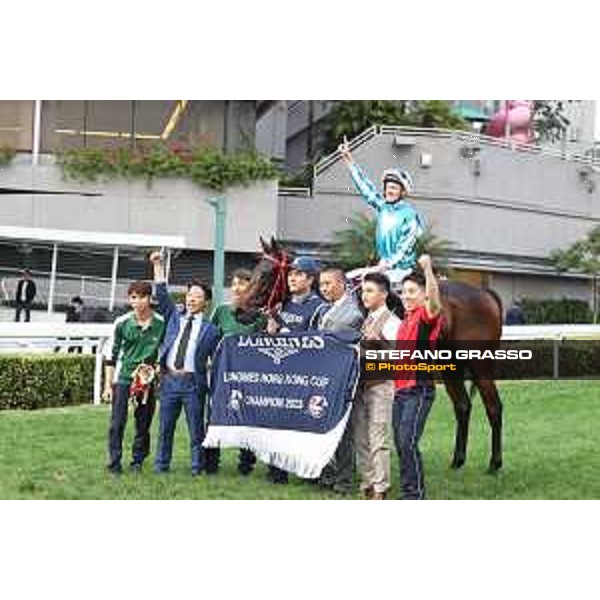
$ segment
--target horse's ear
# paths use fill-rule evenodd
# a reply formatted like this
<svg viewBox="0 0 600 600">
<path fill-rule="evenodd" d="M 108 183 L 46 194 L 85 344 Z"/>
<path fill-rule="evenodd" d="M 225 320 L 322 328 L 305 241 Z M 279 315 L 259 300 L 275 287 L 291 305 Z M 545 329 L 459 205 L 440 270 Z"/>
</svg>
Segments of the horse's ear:
<svg viewBox="0 0 600 600">
<path fill-rule="evenodd" d="M 260 243 L 265 254 L 269 254 L 271 250 L 271 249 L 267 244 L 261 235 L 259 238 L 260 239 Z"/>
<path fill-rule="evenodd" d="M 271 247 L 273 252 L 279 252 L 280 249 L 278 244 L 274 236 L 271 236 Z"/>
</svg>

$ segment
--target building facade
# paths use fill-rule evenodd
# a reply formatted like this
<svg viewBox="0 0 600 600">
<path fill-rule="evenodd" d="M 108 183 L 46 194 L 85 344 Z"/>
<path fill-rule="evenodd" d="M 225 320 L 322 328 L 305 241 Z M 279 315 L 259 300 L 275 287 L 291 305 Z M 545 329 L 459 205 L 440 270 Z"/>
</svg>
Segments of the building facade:
<svg viewBox="0 0 600 600">
<path fill-rule="evenodd" d="M 265 154 L 275 157 L 286 166 L 289 171 L 298 172 L 306 163 L 311 161 L 315 150 L 318 146 L 324 118 L 335 105 L 337 101 L 309 100 L 293 100 L 291 101 L 279 101 L 277 108 L 273 107 L 260 119 L 257 132 L 257 145 Z M 596 109 L 594 100 L 574 100 L 565 102 L 564 114 L 570 123 L 560 140 L 541 143 L 544 146 L 566 152 L 583 154 L 594 147 L 595 113 Z M 473 124 L 475 130 L 480 130 L 485 122 L 501 109 L 505 100 L 450 100 L 451 104 L 460 115 Z M 285 147 L 281 141 L 281 131 L 285 131 Z M 273 138 L 278 140 L 277 146 L 273 145 Z"/>
<path fill-rule="evenodd" d="M 315 126 L 331 108 L 331 101 L 298 101 L 294 104 L 276 101 L 46 101 L 40 102 L 0 102 L 0 145 L 20 151 L 10 164 L 0 169 L 0 277 L 12 278 L 19 268 L 32 267 L 40 279 L 48 276 L 53 258 L 53 244 L 39 242 L 42 232 L 83 232 L 98 240 L 104 234 L 176 236 L 183 241 L 173 252 L 171 280 L 181 286 L 193 276 L 211 280 L 215 239 L 215 215 L 208 201 L 213 194 L 185 180 L 170 178 L 152 182 L 119 180 L 91 182 L 66 181 L 56 163 L 56 153 L 69 148 L 98 147 L 115 148 L 177 140 L 208 143 L 231 152 L 251 145 L 285 163 L 292 152 L 299 162 L 308 146 L 315 143 Z M 567 247 L 600 223 L 600 178 L 597 165 L 572 151 L 586 147 L 594 111 L 582 110 L 579 146 L 540 149 L 513 145 L 481 135 L 390 127 L 375 128 L 353 147 L 356 159 L 377 182 L 383 167 L 404 164 L 414 175 L 416 186 L 413 202 L 426 218 L 435 236 L 450 241 L 450 264 L 456 276 L 477 285 L 488 285 L 499 291 L 506 305 L 519 297 L 590 299 L 591 281 L 582 275 L 559 275 L 547 261 L 551 250 Z M 296 251 L 324 254 L 336 231 L 346 228 L 351 215 L 370 212 L 355 192 L 346 168 L 335 154 L 318 164 L 311 193 L 296 194 L 279 190 L 275 180 L 227 190 L 226 249 L 226 272 L 240 266 L 249 267 L 256 263 L 259 236 L 276 236 Z M 114 266 L 112 250 L 83 243 L 62 246 L 57 257 L 57 269 L 65 281 L 63 299 L 79 291 L 104 303 Z M 144 247 L 122 247 L 117 268 L 122 302 L 127 280 L 149 276 Z M 15 238 L 11 232 L 28 229 L 36 231 L 36 240 Z M 266 125 L 275 114 L 277 128 Z"/>
<path fill-rule="evenodd" d="M 590 300 L 590 280 L 584 276 L 559 275 L 547 259 L 553 250 L 563 248 L 584 237 L 591 228 L 600 224 L 600 180 L 595 166 L 579 157 L 523 146 L 514 146 L 486 136 L 431 130 L 384 127 L 363 138 L 353 151 L 356 160 L 377 184 L 383 168 L 401 164 L 413 173 L 416 190 L 411 200 L 424 215 L 434 235 L 451 243 L 449 264 L 458 277 L 474 284 L 491 286 L 499 292 L 506 304 L 520 297 L 554 298 L 569 297 Z M 278 230 L 285 239 L 318 245 L 330 242 L 334 231 L 345 229 L 349 218 L 356 213 L 370 214 L 370 210 L 358 196 L 345 165 L 335 154 L 317 165 L 312 198 L 280 198 Z"/>
<path fill-rule="evenodd" d="M 208 145 L 230 152 L 254 148 L 257 119 L 269 101 L 87 101 L 0 101 L 0 146 L 18 151 L 17 156 L 0 170 L 0 275 L 10 287 L 21 268 L 30 267 L 39 282 L 42 304 L 49 289 L 55 242 L 62 241 L 56 257 L 58 276 L 57 304 L 65 303 L 72 294 L 79 293 L 91 302 L 104 303 L 110 294 L 114 249 L 95 243 L 104 235 L 146 235 L 161 239 L 165 236 L 176 236 L 183 241 L 173 252 L 171 279 L 178 286 L 194 277 L 211 280 L 215 234 L 215 212 L 208 202 L 213 193 L 186 180 L 171 178 L 152 182 L 119 180 L 87 182 L 66 181 L 55 159 L 60 152 L 75 148 L 141 148 L 158 143 L 186 142 L 196 145 Z M 258 233 L 276 235 L 277 211 L 276 181 L 228 190 L 226 235 L 227 245 L 226 269 L 252 265 L 258 245 Z M 130 246 L 120 246 L 116 273 L 120 282 L 118 300 L 124 302 L 127 280 L 150 276 L 144 249 L 133 242 Z M 90 243 L 63 242 L 73 238 L 74 233 L 87 235 Z M 239 227 L 240 222 L 251 223 L 251 227 Z M 22 239 L 15 238 L 14 232 L 22 232 Z"/>
</svg>

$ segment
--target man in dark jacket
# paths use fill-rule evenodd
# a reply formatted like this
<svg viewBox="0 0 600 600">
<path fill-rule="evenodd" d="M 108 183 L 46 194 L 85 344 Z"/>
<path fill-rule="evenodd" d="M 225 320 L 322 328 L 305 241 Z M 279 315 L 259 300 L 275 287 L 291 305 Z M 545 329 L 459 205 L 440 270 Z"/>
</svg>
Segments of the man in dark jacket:
<svg viewBox="0 0 600 600">
<path fill-rule="evenodd" d="M 317 330 L 320 317 L 328 307 L 327 303 L 314 290 L 317 281 L 319 269 L 317 262 L 309 257 L 297 257 L 290 266 L 287 283 L 291 296 L 289 300 L 284 303 L 276 315 L 268 320 L 267 331 L 271 336 L 280 333 L 298 332 Z M 267 477 L 270 481 L 277 484 L 288 484 L 288 472 L 269 464 Z"/>
<path fill-rule="evenodd" d="M 15 321 L 20 322 L 21 313 L 25 311 L 25 322 L 29 322 L 31 319 L 31 306 L 35 297 L 37 292 L 36 285 L 32 278 L 29 270 L 24 270 L 21 277 L 18 281 L 15 295 L 16 305 Z"/>
<path fill-rule="evenodd" d="M 205 406 L 208 388 L 207 362 L 211 359 L 220 338 L 218 328 L 203 316 L 203 312 L 210 297 L 210 288 L 200 282 L 191 282 L 188 286 L 184 311 L 178 311 L 168 292 L 160 252 L 154 252 L 150 257 L 154 270 L 155 291 L 160 313 L 164 316 L 166 324 L 164 340 L 160 349 L 161 379 L 160 406 L 160 426 L 158 446 L 155 462 L 155 472 L 168 472 L 170 467 L 175 429 L 182 407 L 185 413 L 190 440 L 191 466 L 192 476 L 200 475 L 205 469 L 205 456 L 203 451 Z"/>
<path fill-rule="evenodd" d="M 509 309 L 506 314 L 505 323 L 507 325 L 521 325 L 525 324 L 525 319 L 522 308 L 522 304 L 519 300 L 515 300 L 511 307 Z"/>
</svg>

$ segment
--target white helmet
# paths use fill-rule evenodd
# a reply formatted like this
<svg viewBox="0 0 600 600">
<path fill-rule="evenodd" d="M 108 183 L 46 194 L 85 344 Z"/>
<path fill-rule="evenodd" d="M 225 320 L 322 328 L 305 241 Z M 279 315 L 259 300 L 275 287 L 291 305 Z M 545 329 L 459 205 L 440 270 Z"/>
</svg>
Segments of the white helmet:
<svg viewBox="0 0 600 600">
<path fill-rule="evenodd" d="M 382 175 L 382 184 L 385 190 L 385 183 L 392 182 L 402 185 L 407 194 L 411 194 L 414 188 L 414 185 L 412 177 L 409 172 L 403 169 L 395 168 L 386 168 Z"/>
</svg>

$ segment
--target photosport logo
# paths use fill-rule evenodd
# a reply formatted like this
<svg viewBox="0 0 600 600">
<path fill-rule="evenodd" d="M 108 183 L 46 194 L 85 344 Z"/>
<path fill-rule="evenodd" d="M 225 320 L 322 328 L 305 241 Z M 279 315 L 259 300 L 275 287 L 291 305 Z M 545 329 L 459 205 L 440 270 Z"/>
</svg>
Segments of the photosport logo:
<svg viewBox="0 0 600 600">
<path fill-rule="evenodd" d="M 589 342 L 580 342 L 578 348 L 570 348 L 563 342 L 558 348 L 553 341 L 510 340 L 492 341 L 487 340 L 469 341 L 441 340 L 437 345 L 431 344 L 429 348 L 421 342 L 399 340 L 392 342 L 372 342 L 366 341 L 361 343 L 361 372 L 363 379 L 370 380 L 399 379 L 410 380 L 418 379 L 457 380 L 471 379 L 474 374 L 497 380 L 550 379 L 561 377 L 588 378 L 600 375 L 600 368 L 596 368 L 597 373 L 584 369 L 585 365 L 594 363 L 598 367 L 598 360 L 581 360 L 593 356 L 599 358 L 600 345 L 595 347 Z"/>
</svg>

